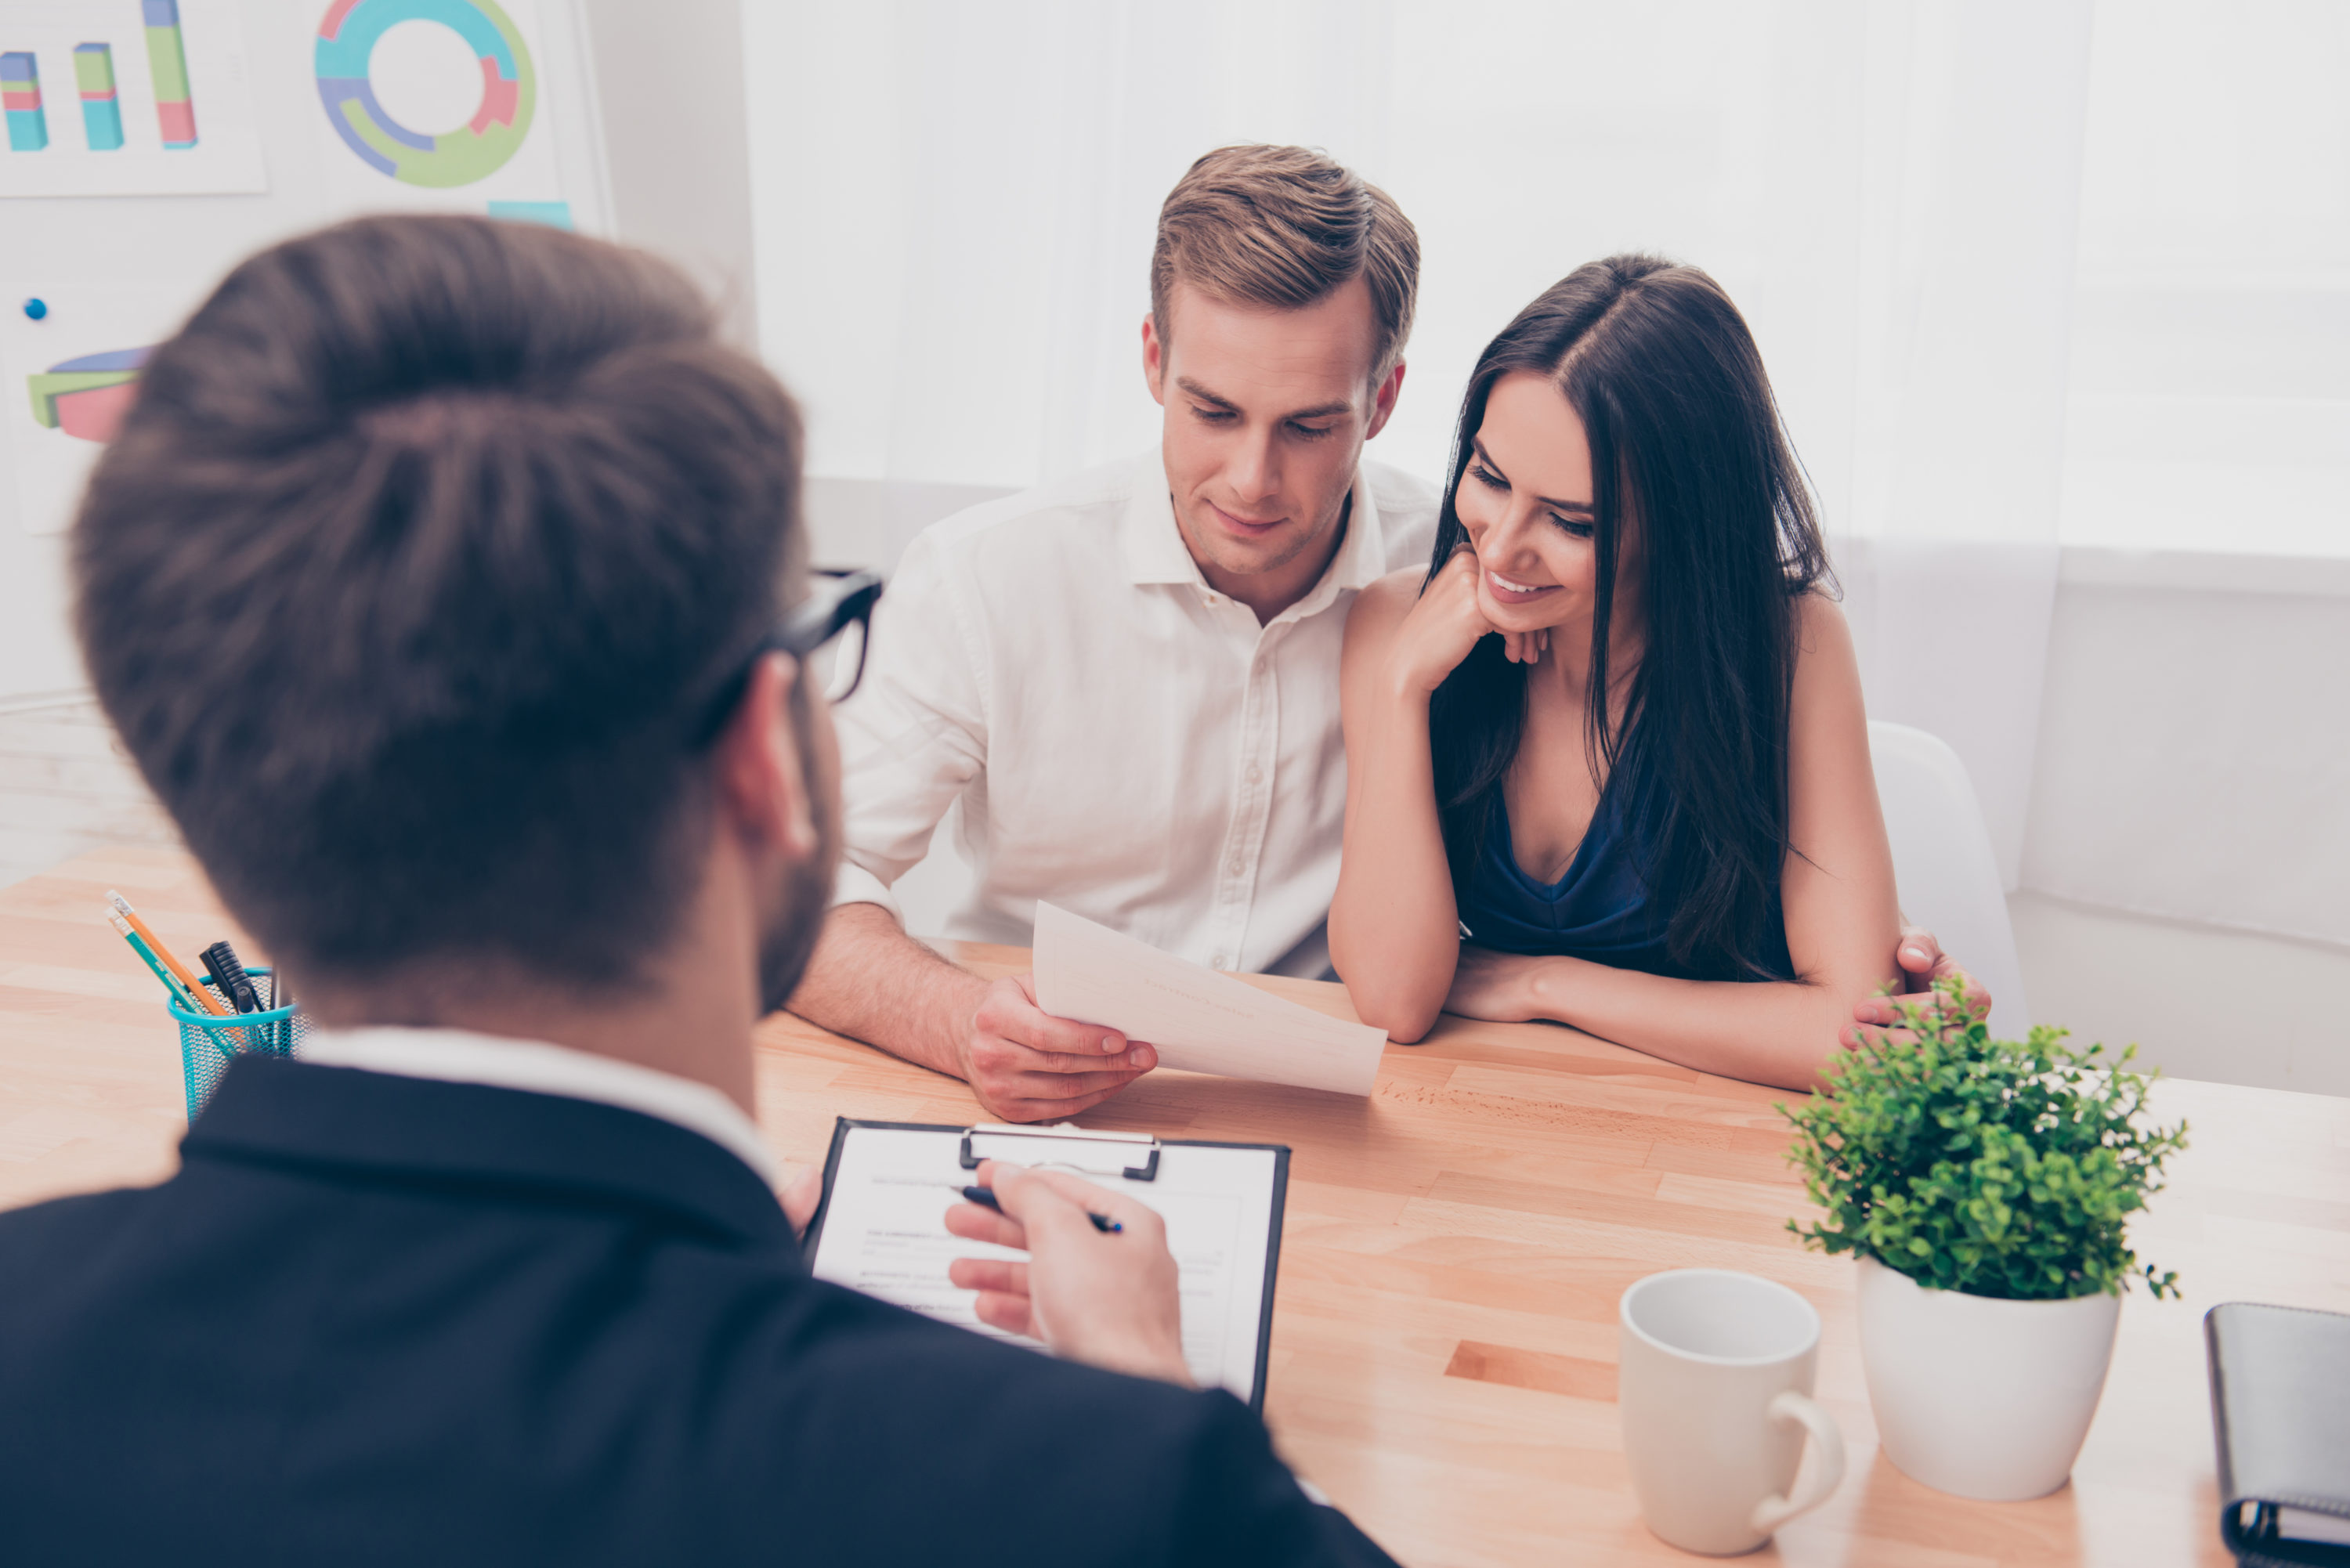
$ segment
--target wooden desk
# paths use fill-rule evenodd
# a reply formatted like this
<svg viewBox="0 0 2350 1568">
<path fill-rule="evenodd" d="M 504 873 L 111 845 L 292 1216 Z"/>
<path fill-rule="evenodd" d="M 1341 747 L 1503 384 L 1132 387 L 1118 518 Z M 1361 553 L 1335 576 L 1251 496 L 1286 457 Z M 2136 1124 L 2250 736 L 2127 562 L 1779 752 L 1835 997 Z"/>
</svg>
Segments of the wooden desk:
<svg viewBox="0 0 2350 1568">
<path fill-rule="evenodd" d="M 1929 1568 L 1989 1563 L 2221 1564 L 2199 1318 L 2228 1298 L 2350 1309 L 2350 1100 L 2185 1082 L 2164 1085 L 2158 1108 L 2192 1119 L 2194 1146 L 2135 1237 L 2142 1254 L 2182 1274 L 2183 1303 L 2129 1297 L 2103 1407 L 2069 1489 L 2035 1502 L 1992 1506 L 1948 1498 L 1909 1480 L 1878 1456 L 1856 1348 L 1850 1263 L 1803 1251 L 1782 1227 L 1802 1206 L 1771 1091 L 1677 1069 L 1564 1029 L 1446 1022 L 1425 1045 L 1389 1048 L 1376 1095 L 1367 1101 L 1170 1073 L 1152 1076 L 1086 1119 L 1089 1125 L 1287 1143 L 1295 1149 L 1269 1376 L 1268 1419 L 1289 1459 L 1407 1563 L 1587 1565 L 1692 1562 L 1647 1534 L 1629 1495 L 1613 1405 L 1617 1296 L 1645 1272 L 1697 1263 L 1744 1269 L 1788 1282 L 1817 1304 L 1826 1323 L 1819 1392 L 1846 1432 L 1851 1474 L 1826 1508 L 1789 1526 L 1754 1562 Z M 91 855 L 0 893 L 0 1206 L 169 1174 L 182 1109 L 177 1047 L 154 985 L 99 915 L 106 888 L 120 887 L 183 954 L 229 932 L 199 875 L 176 851 L 130 849 Z M 760 1030 L 760 1121 L 776 1152 L 795 1164 L 820 1157 L 836 1115 L 956 1122 L 978 1114 L 965 1086 L 783 1017 Z M 1269 988 L 1340 1015 L 1347 1006 L 1338 987 L 1267 980 Z M 961 951 L 983 972 L 1021 962 L 1017 949 Z"/>
</svg>

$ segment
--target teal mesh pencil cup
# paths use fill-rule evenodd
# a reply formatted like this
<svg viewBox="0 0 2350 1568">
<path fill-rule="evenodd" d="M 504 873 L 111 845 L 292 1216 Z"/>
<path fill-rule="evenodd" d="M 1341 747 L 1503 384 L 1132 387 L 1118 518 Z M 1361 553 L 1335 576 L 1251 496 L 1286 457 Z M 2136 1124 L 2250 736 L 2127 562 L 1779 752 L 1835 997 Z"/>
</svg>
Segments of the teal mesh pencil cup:
<svg viewBox="0 0 2350 1568">
<path fill-rule="evenodd" d="M 308 1031 L 308 1022 L 297 1004 L 262 1012 L 214 1015 L 188 1012 L 173 1001 L 165 1005 L 180 1030 L 188 1118 L 192 1124 L 209 1100 L 231 1063 L 240 1055 L 257 1054 L 293 1057 Z M 208 976 L 202 981 L 207 992 L 216 998 L 223 994 Z M 248 968 L 247 974 L 257 979 L 272 972 L 266 966 Z"/>
</svg>

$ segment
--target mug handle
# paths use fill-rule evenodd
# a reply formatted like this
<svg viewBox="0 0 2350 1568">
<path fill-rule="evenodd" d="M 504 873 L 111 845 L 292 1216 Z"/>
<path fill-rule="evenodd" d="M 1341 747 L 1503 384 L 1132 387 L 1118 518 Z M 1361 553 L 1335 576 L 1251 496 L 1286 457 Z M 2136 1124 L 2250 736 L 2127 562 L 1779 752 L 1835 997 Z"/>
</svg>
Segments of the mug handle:
<svg viewBox="0 0 2350 1568">
<path fill-rule="evenodd" d="M 1799 1422 L 1807 1431 L 1819 1457 L 1811 1486 L 1793 1500 L 1773 1492 L 1756 1504 L 1748 1521 L 1752 1529 L 1767 1535 L 1784 1523 L 1826 1501 L 1841 1484 L 1846 1469 L 1845 1449 L 1839 1428 L 1821 1406 L 1804 1394 L 1791 1389 L 1780 1392 L 1768 1406 L 1767 1415 L 1774 1423 Z"/>
</svg>

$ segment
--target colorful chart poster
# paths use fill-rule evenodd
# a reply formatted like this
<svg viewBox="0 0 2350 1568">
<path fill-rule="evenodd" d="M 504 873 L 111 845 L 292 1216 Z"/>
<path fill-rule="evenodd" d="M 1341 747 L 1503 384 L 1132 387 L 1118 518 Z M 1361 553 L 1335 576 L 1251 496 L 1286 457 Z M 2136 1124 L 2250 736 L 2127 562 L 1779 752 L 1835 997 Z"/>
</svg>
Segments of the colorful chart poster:
<svg viewBox="0 0 2350 1568">
<path fill-rule="evenodd" d="M 26 533 L 57 534 L 69 525 L 90 470 L 137 393 L 138 378 L 151 348 L 170 336 L 197 302 L 184 289 L 163 285 L 68 284 L 37 292 L 46 314 L 34 321 L 15 303 L 0 318 L 0 419 L 16 485 L 20 524 Z"/>
<path fill-rule="evenodd" d="M 538 0 L 320 0 L 313 44 L 322 162 L 336 205 L 359 210 L 548 211 L 564 201 L 552 118 L 546 108 Z"/>
<path fill-rule="evenodd" d="M 0 145 L 0 197 L 111 196 L 264 192 L 269 187 L 236 0 L 0 0 L 0 96 L 5 99 L 8 136 Z"/>
</svg>

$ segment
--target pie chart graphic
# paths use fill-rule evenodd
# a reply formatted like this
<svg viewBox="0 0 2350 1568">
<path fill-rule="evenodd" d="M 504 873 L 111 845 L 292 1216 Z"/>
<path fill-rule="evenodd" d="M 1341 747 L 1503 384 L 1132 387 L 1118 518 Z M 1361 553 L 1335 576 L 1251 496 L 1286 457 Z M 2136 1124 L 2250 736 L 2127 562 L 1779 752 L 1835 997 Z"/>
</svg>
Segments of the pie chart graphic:
<svg viewBox="0 0 2350 1568">
<path fill-rule="evenodd" d="M 136 381 L 152 348 L 144 347 L 103 352 L 69 359 L 27 379 L 35 419 L 42 427 L 60 430 L 68 436 L 100 444 L 110 441 L 136 394 Z"/>
<path fill-rule="evenodd" d="M 412 185 L 444 188 L 472 184 L 503 167 L 519 149 L 531 125 L 536 96 L 536 72 L 520 30 L 493 0 L 334 0 L 321 20 L 315 47 L 315 70 L 324 109 L 338 135 L 361 161 L 390 177 Z M 389 29 L 411 20 L 435 23 L 456 33 L 474 55 L 481 75 L 480 103 L 465 126 L 437 135 L 420 133 L 400 124 L 380 104 L 370 79 L 374 47 Z"/>
</svg>

